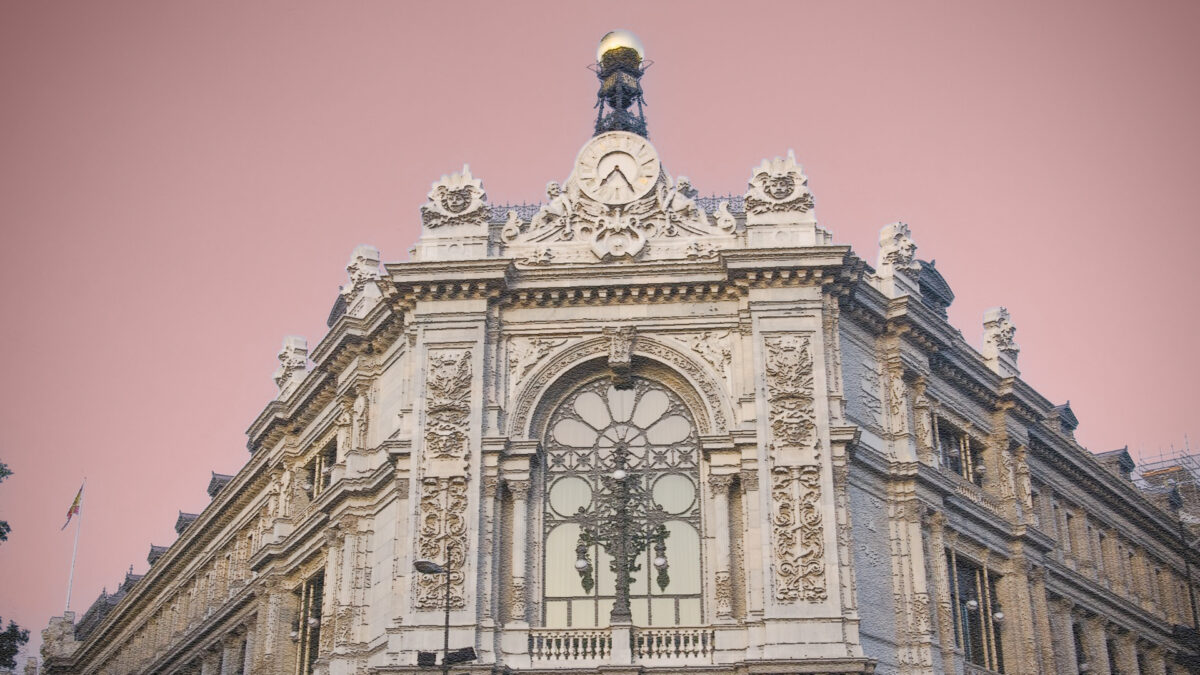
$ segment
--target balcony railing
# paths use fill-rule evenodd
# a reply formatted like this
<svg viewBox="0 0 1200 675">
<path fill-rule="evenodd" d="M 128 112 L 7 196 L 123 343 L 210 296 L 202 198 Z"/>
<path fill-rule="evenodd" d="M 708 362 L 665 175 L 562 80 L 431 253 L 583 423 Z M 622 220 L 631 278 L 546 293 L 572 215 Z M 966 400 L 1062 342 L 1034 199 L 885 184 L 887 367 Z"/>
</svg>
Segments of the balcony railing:
<svg viewBox="0 0 1200 675">
<path fill-rule="evenodd" d="M 671 659 L 711 658 L 714 650 L 715 631 L 705 628 L 665 628 L 661 629 L 640 629 L 633 632 L 632 638 L 634 659 L 638 659 L 673 658 Z"/>
<path fill-rule="evenodd" d="M 602 660 L 610 657 L 612 650 L 612 637 L 609 629 L 601 630 L 535 630 L 530 632 L 529 647 L 531 658 L 535 660 L 552 661 L 571 661 Z"/>
<path fill-rule="evenodd" d="M 694 663 L 711 663 L 715 648 L 715 630 L 708 628 L 673 627 L 669 628 L 634 628 L 630 634 L 630 652 L 634 662 L 667 661 Z M 536 662 L 584 662 L 608 660 L 613 652 L 612 630 L 606 629 L 536 629 L 529 632 L 529 650 L 531 659 Z"/>
</svg>

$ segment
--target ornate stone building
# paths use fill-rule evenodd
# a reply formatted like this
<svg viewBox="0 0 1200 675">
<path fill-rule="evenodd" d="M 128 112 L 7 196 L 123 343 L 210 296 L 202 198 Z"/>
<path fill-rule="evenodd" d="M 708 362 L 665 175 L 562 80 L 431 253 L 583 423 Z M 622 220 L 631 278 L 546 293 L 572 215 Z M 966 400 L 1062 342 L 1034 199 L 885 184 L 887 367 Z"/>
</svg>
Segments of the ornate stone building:
<svg viewBox="0 0 1200 675">
<path fill-rule="evenodd" d="M 150 568 L 77 625 L 68 613 L 44 632 L 45 672 L 91 674 L 399 673 L 420 671 L 421 651 L 441 653 L 446 620 L 451 649 L 474 649 L 453 672 L 675 672 L 696 668 L 711 673 L 1184 673 L 1194 652 L 1196 549 L 1184 517 L 1197 503 L 1189 473 L 1136 490 L 1128 452 L 1093 455 L 1075 443 L 1072 409 L 1045 400 L 1019 377 L 1013 325 L 1006 309 L 988 311 L 982 350 L 971 347 L 945 317 L 954 295 L 932 264 L 919 260 L 907 225 L 883 227 L 873 268 L 819 226 L 805 175 L 790 153 L 754 167 L 743 197 L 705 199 L 661 165 L 641 116 L 641 46 L 622 34 L 606 38 L 599 59 L 601 115 L 563 184 L 550 183 L 545 204 L 529 209 L 493 206 L 468 168 L 435 181 L 421 212 L 422 232 L 409 261 L 384 264 L 372 246 L 355 248 L 325 335 L 310 352 L 304 338 L 286 337 L 274 377 L 280 392 L 248 429 L 250 460 L 234 476 L 212 475 L 210 505 L 197 515 L 180 514 L 175 544 L 150 548 Z"/>
</svg>

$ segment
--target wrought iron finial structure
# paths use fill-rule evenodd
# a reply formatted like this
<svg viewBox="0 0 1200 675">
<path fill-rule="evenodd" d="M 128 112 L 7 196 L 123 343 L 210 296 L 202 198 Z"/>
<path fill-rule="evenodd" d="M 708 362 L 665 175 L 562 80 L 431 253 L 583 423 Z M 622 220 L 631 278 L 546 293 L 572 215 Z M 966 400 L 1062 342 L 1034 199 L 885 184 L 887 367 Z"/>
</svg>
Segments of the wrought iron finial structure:
<svg viewBox="0 0 1200 675">
<path fill-rule="evenodd" d="M 597 55 L 597 62 L 591 67 L 600 81 L 596 106 L 598 114 L 595 126 L 595 136 L 610 131 L 627 131 L 648 138 L 643 108 L 644 102 L 640 79 L 651 63 L 644 60 L 644 51 L 640 42 L 634 34 L 624 29 L 607 33 L 601 40 Z M 636 113 L 632 108 L 636 105 Z"/>
<path fill-rule="evenodd" d="M 577 558 L 575 565 L 585 592 L 590 592 L 595 583 L 589 550 L 597 544 L 611 555 L 610 569 L 615 575 L 615 598 L 609 621 L 613 623 L 627 623 L 632 620 L 630 590 L 634 581 L 633 574 L 641 569 L 640 557 L 652 546 L 654 551 L 653 565 L 657 570 L 656 584 L 664 591 L 670 582 L 666 552 L 666 540 L 669 535 L 666 525 L 669 515 L 650 495 L 644 470 L 631 469 L 629 448 L 620 442 L 613 450 L 611 457 L 611 471 L 601 477 L 601 485 L 592 510 L 581 507 L 577 513 L 581 532 L 576 550 Z"/>
</svg>

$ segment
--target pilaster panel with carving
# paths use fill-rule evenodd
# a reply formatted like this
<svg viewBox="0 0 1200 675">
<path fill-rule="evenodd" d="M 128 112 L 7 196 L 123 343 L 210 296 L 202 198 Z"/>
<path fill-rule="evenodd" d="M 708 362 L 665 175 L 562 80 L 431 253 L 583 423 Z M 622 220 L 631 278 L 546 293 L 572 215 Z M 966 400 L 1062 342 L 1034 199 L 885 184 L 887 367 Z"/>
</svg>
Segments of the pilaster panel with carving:
<svg viewBox="0 0 1200 675">
<path fill-rule="evenodd" d="M 820 507 L 820 468 L 812 465 L 796 467 L 774 467 L 772 475 L 772 523 L 774 542 L 775 599 L 785 604 L 801 600 L 815 602 L 825 600 L 827 596 L 824 560 L 824 537 Z"/>
<path fill-rule="evenodd" d="M 465 588 L 464 569 L 467 546 L 467 510 L 468 502 L 467 481 L 465 477 L 458 476 L 447 478 L 426 477 L 422 480 L 419 510 L 418 558 L 444 562 L 450 571 L 450 607 L 460 609 L 465 607 Z M 418 609 L 435 610 L 445 607 L 445 580 L 439 575 L 416 575 L 414 603 Z"/>
<path fill-rule="evenodd" d="M 770 422 L 771 474 L 772 527 L 774 566 L 774 595 L 777 602 L 790 603 L 800 600 L 813 602 L 826 600 L 827 594 L 824 555 L 824 529 L 821 508 L 821 471 L 815 411 L 813 361 L 809 337 L 793 335 L 771 335 L 764 338 L 767 407 Z"/>
<path fill-rule="evenodd" d="M 466 459 L 470 456 L 469 429 L 470 398 L 472 385 L 472 369 L 471 352 L 467 350 L 441 350 L 429 352 L 426 385 L 425 453 L 427 458 Z"/>
</svg>

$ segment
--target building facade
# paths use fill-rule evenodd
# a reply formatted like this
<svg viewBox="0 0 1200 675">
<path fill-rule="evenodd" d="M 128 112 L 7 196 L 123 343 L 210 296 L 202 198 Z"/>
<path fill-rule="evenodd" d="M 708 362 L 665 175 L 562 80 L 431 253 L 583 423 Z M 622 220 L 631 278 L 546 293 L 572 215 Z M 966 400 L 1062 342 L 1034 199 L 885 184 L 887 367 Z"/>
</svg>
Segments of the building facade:
<svg viewBox="0 0 1200 675">
<path fill-rule="evenodd" d="M 945 318 L 954 293 L 932 264 L 917 260 L 911 230 L 900 222 L 883 228 L 873 268 L 819 226 L 804 173 L 790 153 L 754 167 L 744 196 L 710 200 L 664 170 L 641 117 L 641 46 L 619 33 L 599 53 L 600 117 L 564 184 L 550 183 L 545 204 L 529 208 L 494 207 L 468 167 L 435 181 L 421 210 L 422 233 L 407 262 L 384 264 L 372 246 L 355 248 L 325 335 L 310 352 L 304 338 L 286 337 L 275 376 L 280 392 L 248 429 L 249 462 L 234 475 L 212 474 L 209 507 L 178 518 L 176 543 L 151 547 L 148 571 L 102 599 L 77 623 L 69 612 L 44 630 L 44 672 L 91 674 L 399 673 L 435 669 L 421 653 L 472 648 L 453 672 L 676 672 L 696 668 L 712 673 L 1185 673 L 1196 658 L 1196 477 L 1185 468 L 1137 476 L 1127 451 L 1093 455 L 1076 443 L 1071 407 L 1052 404 L 1021 380 L 1010 314 L 999 307 L 984 316 L 985 344 L 975 350 Z"/>
</svg>

